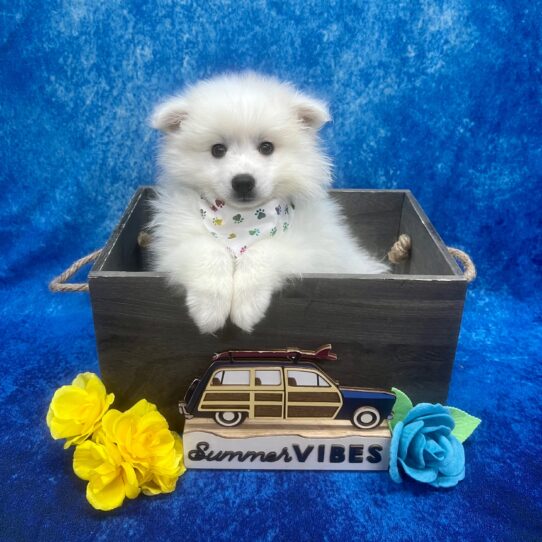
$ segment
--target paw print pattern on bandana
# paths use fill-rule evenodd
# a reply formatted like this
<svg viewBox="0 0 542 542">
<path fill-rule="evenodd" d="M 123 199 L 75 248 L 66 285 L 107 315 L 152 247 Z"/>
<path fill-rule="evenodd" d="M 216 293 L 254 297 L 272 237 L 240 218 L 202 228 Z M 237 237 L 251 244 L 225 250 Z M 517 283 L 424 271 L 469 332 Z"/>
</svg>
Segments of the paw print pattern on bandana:
<svg viewBox="0 0 542 542">
<path fill-rule="evenodd" d="M 253 207 L 246 207 L 238 208 L 231 206 L 227 201 L 218 199 L 208 199 L 202 195 L 199 211 L 202 219 L 202 226 L 214 238 L 221 243 L 234 259 L 242 256 L 254 243 L 267 238 L 279 237 L 292 229 L 293 225 L 294 206 L 289 200 L 273 199 Z"/>
</svg>

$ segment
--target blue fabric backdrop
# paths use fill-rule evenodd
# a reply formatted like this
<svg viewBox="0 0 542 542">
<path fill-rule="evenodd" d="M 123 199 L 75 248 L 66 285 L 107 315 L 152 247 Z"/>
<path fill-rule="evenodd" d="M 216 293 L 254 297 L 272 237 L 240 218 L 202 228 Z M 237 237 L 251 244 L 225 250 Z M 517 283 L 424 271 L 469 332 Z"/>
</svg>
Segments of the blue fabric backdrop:
<svg viewBox="0 0 542 542">
<path fill-rule="evenodd" d="M 455 0 L 379 2 L 255 1 L 250 2 L 142 1 L 28 0 L 22 3 L 0 2 L 0 173 L 1 399 L 0 436 L 0 536 L 7 540 L 205 539 L 296 540 L 533 540 L 542 538 L 540 434 L 541 430 L 541 309 L 542 43 L 540 2 Z M 383 474 L 189 472 L 172 496 L 139 499 L 108 515 L 91 510 L 84 499 L 84 484 L 71 473 L 71 455 L 50 439 L 43 419 L 53 390 L 84 370 L 97 370 L 90 305 L 85 294 L 56 296 L 47 293 L 47 280 L 77 257 L 103 244 L 136 186 L 154 182 L 156 137 L 145 121 L 155 102 L 188 82 L 223 71 L 250 68 L 275 74 L 329 100 L 335 121 L 323 133 L 336 165 L 336 187 L 411 188 L 448 244 L 468 249 L 479 267 L 479 277 L 468 296 L 449 401 L 483 418 L 483 425 L 466 445 L 467 477 L 457 488 L 443 492 L 411 484 L 396 486 Z"/>
</svg>

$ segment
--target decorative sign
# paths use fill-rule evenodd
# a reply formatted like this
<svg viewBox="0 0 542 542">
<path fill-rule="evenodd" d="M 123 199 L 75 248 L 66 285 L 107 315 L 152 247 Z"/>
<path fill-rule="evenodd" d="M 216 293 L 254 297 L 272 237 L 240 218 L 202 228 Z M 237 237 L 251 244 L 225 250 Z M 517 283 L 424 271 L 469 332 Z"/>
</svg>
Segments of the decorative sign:
<svg viewBox="0 0 542 542">
<path fill-rule="evenodd" d="M 347 422 L 317 423 L 301 424 L 297 422 L 284 421 L 280 424 L 246 421 L 242 426 L 234 428 L 221 428 L 211 419 L 187 419 L 183 436 L 185 464 L 187 468 L 198 469 L 244 469 L 267 470 L 336 470 L 359 471 L 382 471 L 388 469 L 389 457 L 389 446 L 391 435 L 387 422 L 376 428 L 369 430 L 359 430 Z"/>
<path fill-rule="evenodd" d="M 185 465 L 189 468 L 202 469 L 322 470 L 347 470 L 370 471 L 388 470 L 391 435 L 387 420 L 391 418 L 396 396 L 388 390 L 342 386 L 323 371 L 315 362 L 336 362 L 337 357 L 327 343 L 314 351 L 295 348 L 254 351 L 235 350 L 214 354 L 212 362 L 203 376 L 194 380 L 179 403 L 180 412 L 185 416 L 184 445 Z"/>
</svg>

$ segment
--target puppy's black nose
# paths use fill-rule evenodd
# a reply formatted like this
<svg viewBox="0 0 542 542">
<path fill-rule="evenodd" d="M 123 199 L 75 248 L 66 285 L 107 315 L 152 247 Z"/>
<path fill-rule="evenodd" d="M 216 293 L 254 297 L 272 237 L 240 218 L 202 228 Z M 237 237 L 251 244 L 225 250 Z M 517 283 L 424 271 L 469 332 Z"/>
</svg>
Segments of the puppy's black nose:
<svg viewBox="0 0 542 542">
<path fill-rule="evenodd" d="M 232 180 L 232 186 L 234 190 L 238 196 L 245 197 L 249 195 L 255 186 L 255 179 L 249 174 L 239 174 L 234 176 Z"/>
</svg>

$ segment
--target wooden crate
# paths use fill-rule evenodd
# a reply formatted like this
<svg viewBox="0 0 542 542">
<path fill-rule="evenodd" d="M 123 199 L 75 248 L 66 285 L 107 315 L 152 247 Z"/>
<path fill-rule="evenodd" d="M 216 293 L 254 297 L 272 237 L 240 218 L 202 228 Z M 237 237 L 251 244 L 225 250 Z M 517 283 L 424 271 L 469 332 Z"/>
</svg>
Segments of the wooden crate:
<svg viewBox="0 0 542 542">
<path fill-rule="evenodd" d="M 329 375 L 346 385 L 402 388 L 416 401 L 445 402 L 456 349 L 467 285 L 462 273 L 410 191 L 334 190 L 332 194 L 344 208 L 351 226 L 372 253 L 383 257 L 402 232 L 412 237 L 412 252 L 410 260 L 394 268 L 393 273 L 382 275 L 353 275 L 309 274 L 287 286 L 275 295 L 265 319 L 257 325 L 252 334 L 247 334 L 230 323 L 215 336 L 200 334 L 188 315 L 183 298 L 168 287 L 164 275 L 148 269 L 144 250 L 139 247 L 136 237 L 149 220 L 149 199 L 153 197 L 153 188 L 146 187 L 138 190 L 89 275 L 89 284 L 101 372 L 108 389 L 116 394 L 116 408 L 126 408 L 142 397 L 156 403 L 175 429 L 183 423 L 176 407 L 193 378 L 202 376 L 214 352 L 230 349 L 271 349 L 289 346 L 311 349 L 330 342 L 340 359 L 322 366 Z"/>
</svg>

